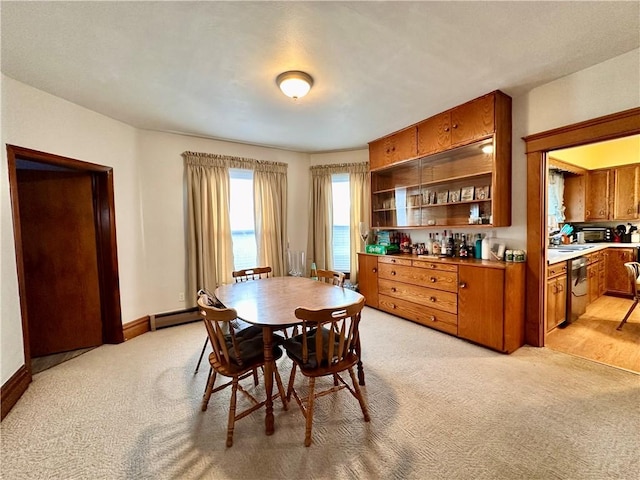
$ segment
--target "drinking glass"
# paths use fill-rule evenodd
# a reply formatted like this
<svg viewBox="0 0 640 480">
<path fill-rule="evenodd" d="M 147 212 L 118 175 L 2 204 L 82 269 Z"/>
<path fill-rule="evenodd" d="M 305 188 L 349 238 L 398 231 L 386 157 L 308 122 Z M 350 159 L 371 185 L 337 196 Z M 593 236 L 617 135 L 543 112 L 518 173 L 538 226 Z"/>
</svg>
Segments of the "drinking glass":
<svg viewBox="0 0 640 480">
<path fill-rule="evenodd" d="M 359 234 L 362 239 L 364 245 L 366 248 L 367 241 L 369 234 L 369 228 L 367 223 L 365 222 L 359 222 Z"/>
<path fill-rule="evenodd" d="M 303 251 L 288 250 L 289 275 L 293 276 L 297 276 L 299 277 L 303 275 L 305 270 L 305 252 Z"/>
</svg>

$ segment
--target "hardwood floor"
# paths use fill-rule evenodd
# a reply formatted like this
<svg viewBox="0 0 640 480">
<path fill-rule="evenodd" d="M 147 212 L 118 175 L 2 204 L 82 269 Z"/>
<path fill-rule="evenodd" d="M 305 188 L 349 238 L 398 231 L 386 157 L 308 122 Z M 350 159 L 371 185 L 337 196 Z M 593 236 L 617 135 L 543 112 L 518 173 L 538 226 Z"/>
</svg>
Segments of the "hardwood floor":
<svg viewBox="0 0 640 480">
<path fill-rule="evenodd" d="M 85 348 L 71 351 L 58 353 L 45 356 L 31 358 L 32 375 L 38 373 L 54 366 L 64 362 L 91 350 L 96 347 Z"/>
<path fill-rule="evenodd" d="M 550 349 L 574 355 L 635 372 L 640 374 L 640 304 L 636 307 L 621 331 L 615 330 L 632 304 L 632 300 L 604 295 L 588 306 L 585 314 L 564 329 L 555 329 L 547 334 L 545 344 Z"/>
</svg>

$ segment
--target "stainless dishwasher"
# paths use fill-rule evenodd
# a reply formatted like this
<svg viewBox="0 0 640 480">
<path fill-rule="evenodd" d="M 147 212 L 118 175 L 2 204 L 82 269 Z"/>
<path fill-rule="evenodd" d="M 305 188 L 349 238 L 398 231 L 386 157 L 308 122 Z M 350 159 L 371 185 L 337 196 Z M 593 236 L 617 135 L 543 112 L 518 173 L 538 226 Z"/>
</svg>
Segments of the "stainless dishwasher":
<svg viewBox="0 0 640 480">
<path fill-rule="evenodd" d="M 570 260 L 570 287 L 567 305 L 567 318 L 569 324 L 585 313 L 588 300 L 587 262 L 586 257 L 579 257 L 574 259 Z"/>
</svg>

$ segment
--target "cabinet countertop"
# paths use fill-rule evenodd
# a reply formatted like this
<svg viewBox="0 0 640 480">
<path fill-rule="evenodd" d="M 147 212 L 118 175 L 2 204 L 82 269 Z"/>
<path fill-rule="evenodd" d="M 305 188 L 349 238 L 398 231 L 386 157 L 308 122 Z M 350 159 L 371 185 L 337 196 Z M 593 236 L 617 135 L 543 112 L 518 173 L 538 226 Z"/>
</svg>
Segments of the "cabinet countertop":
<svg viewBox="0 0 640 480">
<path fill-rule="evenodd" d="M 488 267 L 502 269 L 512 265 L 518 265 L 526 263 L 524 262 L 510 262 L 486 260 L 472 258 L 446 257 L 419 255 L 404 253 L 390 254 L 384 255 L 359 252 L 358 255 L 369 255 L 381 258 L 398 258 L 412 260 L 429 262 L 430 261 L 441 263 L 460 265 L 477 266 Z"/>
<path fill-rule="evenodd" d="M 635 248 L 640 247 L 640 243 L 627 243 L 610 242 L 606 243 L 583 244 L 585 249 L 567 252 L 563 250 L 563 246 L 561 245 L 556 248 L 547 248 L 547 263 L 550 265 L 569 260 L 609 248 Z M 575 244 L 567 245 L 564 247 L 574 248 Z"/>
</svg>

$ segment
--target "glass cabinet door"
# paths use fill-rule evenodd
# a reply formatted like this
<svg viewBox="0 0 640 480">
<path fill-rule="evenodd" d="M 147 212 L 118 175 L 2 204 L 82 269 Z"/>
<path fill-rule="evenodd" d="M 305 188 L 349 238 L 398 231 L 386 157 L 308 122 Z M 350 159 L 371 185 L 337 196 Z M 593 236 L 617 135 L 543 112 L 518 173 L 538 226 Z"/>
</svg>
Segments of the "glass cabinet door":
<svg viewBox="0 0 640 480">
<path fill-rule="evenodd" d="M 479 224 L 491 224 L 494 171 L 493 135 L 476 143 L 372 172 L 371 184 L 372 198 L 372 227 L 445 226 L 457 226 Z"/>
</svg>

